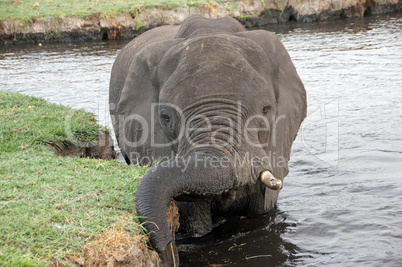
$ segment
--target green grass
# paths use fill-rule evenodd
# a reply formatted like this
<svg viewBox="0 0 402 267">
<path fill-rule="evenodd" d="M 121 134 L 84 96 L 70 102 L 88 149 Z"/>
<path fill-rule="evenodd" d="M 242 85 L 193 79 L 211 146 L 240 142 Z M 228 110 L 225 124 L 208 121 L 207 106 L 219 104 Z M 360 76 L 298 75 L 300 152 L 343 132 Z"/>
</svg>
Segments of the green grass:
<svg viewBox="0 0 402 267">
<path fill-rule="evenodd" d="M 156 7 L 167 8 L 189 7 L 191 6 L 196 7 L 209 2 L 222 2 L 220 1 L 198 0 L 113 0 L 13 0 L 0 0 L 0 21 L 2 20 L 19 19 L 23 21 L 29 21 L 34 18 L 53 17 L 65 17 L 69 16 L 82 17 L 88 16 L 94 14 L 101 14 L 106 17 L 113 16 L 120 13 L 125 13 L 138 14 L 142 9 L 158 6 Z"/>
<path fill-rule="evenodd" d="M 87 139 L 94 139 L 94 134 L 99 128 L 91 114 L 80 111 L 72 112 L 72 109 L 58 105 L 50 104 L 43 100 L 14 93 L 0 91 L 0 243 L 0 266 L 46 266 L 53 260 L 63 261 L 67 255 L 79 256 L 83 246 L 115 225 L 123 226 L 129 234 L 138 234 L 139 228 L 135 213 L 135 196 L 138 184 L 146 169 L 110 161 L 81 158 L 57 157 L 45 145 L 48 140 L 64 140 L 68 135 L 63 129 L 66 119 L 71 121 L 72 132 L 78 132 Z"/>
<path fill-rule="evenodd" d="M 19 151 L 23 147 L 39 147 L 45 144 L 63 144 L 67 146 L 71 143 L 76 142 L 92 142 L 97 140 L 99 131 L 102 127 L 97 124 L 94 115 L 88 112 L 79 111 L 60 105 L 50 104 L 42 99 L 30 97 L 25 97 L 19 94 L 1 92 L 0 99 L 0 130 L 0 151 L 7 152 Z"/>
</svg>

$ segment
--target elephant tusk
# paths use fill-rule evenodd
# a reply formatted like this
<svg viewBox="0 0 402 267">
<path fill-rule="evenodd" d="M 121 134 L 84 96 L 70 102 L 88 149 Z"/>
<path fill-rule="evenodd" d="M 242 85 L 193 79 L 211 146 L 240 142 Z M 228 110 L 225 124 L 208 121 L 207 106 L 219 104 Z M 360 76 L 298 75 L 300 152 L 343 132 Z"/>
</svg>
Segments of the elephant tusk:
<svg viewBox="0 0 402 267">
<path fill-rule="evenodd" d="M 273 190 L 278 190 L 282 188 L 282 181 L 274 177 L 272 173 L 271 172 L 266 170 L 266 171 L 261 172 L 260 177 L 261 182 L 269 188 Z"/>
</svg>

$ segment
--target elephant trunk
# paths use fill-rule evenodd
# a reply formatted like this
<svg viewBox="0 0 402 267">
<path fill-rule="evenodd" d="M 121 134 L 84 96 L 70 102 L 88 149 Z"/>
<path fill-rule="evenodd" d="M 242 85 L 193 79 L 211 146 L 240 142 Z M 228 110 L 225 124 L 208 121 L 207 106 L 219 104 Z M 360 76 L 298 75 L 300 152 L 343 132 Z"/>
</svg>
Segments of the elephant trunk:
<svg viewBox="0 0 402 267">
<path fill-rule="evenodd" d="M 207 197 L 213 195 L 219 195 L 235 186 L 236 180 L 233 168 L 227 159 L 216 151 L 195 151 L 183 160 L 174 160 L 170 162 L 164 162 L 154 168 L 145 175 L 142 180 L 138 189 L 136 201 L 137 213 L 140 217 L 141 222 L 150 233 L 150 241 L 152 246 L 158 253 L 162 253 L 166 247 L 172 240 L 166 215 L 166 210 L 170 202 L 176 197 L 183 195 L 187 195 L 201 197 Z"/>
</svg>

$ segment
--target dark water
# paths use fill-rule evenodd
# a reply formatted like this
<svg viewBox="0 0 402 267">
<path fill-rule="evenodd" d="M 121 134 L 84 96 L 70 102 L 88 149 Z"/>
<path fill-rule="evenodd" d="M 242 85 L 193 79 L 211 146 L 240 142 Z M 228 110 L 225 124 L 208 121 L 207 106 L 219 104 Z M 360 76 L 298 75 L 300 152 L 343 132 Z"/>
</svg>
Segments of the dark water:
<svg viewBox="0 0 402 267">
<path fill-rule="evenodd" d="M 181 246 L 182 266 L 234 265 L 241 266 L 319 265 L 344 266 L 402 266 L 402 14 L 391 14 L 360 19 L 316 24 L 292 24 L 268 26 L 267 30 L 276 31 L 288 50 L 308 92 L 308 115 L 301 128 L 292 150 L 289 175 L 285 180 L 276 211 L 257 218 L 232 218 L 202 239 L 192 240 L 195 244 Z M 125 43 L 106 43 L 85 44 L 0 47 L 0 89 L 42 97 L 51 101 L 89 110 L 97 114 L 102 124 L 110 125 L 107 109 L 108 84 L 111 67 L 116 54 Z"/>
</svg>

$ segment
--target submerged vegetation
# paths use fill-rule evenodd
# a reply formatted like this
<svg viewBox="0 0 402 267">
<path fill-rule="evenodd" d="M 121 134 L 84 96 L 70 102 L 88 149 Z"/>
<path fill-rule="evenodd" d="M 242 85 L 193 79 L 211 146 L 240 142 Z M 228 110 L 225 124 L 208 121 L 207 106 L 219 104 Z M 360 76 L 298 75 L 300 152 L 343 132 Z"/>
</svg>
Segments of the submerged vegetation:
<svg viewBox="0 0 402 267">
<path fill-rule="evenodd" d="M 63 143 L 71 142 L 71 135 L 81 142 L 94 141 L 100 128 L 96 123 L 93 114 L 58 105 L 48 103 L 44 100 L 19 94 L 0 91 L 0 266 L 43 266 L 51 264 L 82 265 L 105 263 L 126 259 L 129 253 L 135 245 L 137 250 L 146 250 L 146 237 L 141 234 L 140 227 L 136 218 L 134 199 L 140 179 L 148 169 L 122 164 L 111 160 L 63 157 L 56 156 L 49 148 L 47 144 L 55 141 Z"/>
</svg>

